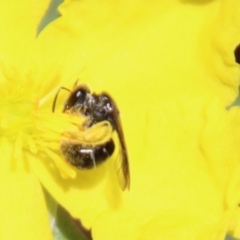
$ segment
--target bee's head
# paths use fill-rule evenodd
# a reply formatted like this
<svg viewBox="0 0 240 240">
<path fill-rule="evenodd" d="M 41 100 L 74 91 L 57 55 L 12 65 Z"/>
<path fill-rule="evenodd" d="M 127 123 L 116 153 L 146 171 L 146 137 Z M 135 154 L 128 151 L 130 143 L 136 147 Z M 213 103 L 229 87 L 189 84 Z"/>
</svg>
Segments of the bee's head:
<svg viewBox="0 0 240 240">
<path fill-rule="evenodd" d="M 63 111 L 64 112 L 75 107 L 75 108 L 80 109 L 86 104 L 87 99 L 90 92 L 88 88 L 86 86 L 82 85 L 81 85 L 77 87 L 71 92 L 71 93 L 64 106 Z"/>
</svg>

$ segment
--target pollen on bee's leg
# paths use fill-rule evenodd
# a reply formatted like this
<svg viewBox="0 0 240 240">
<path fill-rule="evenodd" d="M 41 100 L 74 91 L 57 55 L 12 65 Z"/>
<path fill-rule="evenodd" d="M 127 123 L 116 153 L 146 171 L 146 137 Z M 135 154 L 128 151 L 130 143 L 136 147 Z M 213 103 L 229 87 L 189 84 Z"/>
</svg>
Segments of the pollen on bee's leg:
<svg viewBox="0 0 240 240">
<path fill-rule="evenodd" d="M 84 140 L 88 142 L 97 142 L 99 143 L 104 142 L 109 141 L 112 135 L 113 129 L 111 125 L 108 121 L 102 121 L 85 130 L 84 133 Z"/>
<path fill-rule="evenodd" d="M 62 134 L 62 139 L 65 138 L 63 139 L 75 140 L 79 140 L 81 141 L 82 140 L 83 142 L 84 138 L 84 133 L 79 131 L 74 131 L 70 130 L 72 131 L 64 131 Z"/>
<path fill-rule="evenodd" d="M 76 177 L 76 173 L 75 169 L 73 169 L 70 165 L 66 163 L 66 161 L 57 154 L 48 149 L 46 149 L 45 153 L 53 160 L 56 166 L 59 170 L 62 177 L 65 178 L 74 178 Z"/>
</svg>

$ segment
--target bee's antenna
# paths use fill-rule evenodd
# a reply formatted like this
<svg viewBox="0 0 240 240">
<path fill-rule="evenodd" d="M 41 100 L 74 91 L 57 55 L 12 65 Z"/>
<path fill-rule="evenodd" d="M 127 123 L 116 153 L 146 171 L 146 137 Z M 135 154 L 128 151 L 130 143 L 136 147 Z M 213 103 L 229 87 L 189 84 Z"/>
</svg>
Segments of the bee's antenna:
<svg viewBox="0 0 240 240">
<path fill-rule="evenodd" d="M 70 89 L 64 87 L 60 87 L 55 96 L 54 101 L 53 99 L 52 112 L 56 111 L 55 110 L 55 107 L 58 96 L 60 91 L 63 89 L 68 91 L 71 92 L 71 90 L 68 90 Z"/>
<path fill-rule="evenodd" d="M 74 84 L 73 87 L 74 88 L 77 86 L 79 79 L 77 79 Z"/>
</svg>

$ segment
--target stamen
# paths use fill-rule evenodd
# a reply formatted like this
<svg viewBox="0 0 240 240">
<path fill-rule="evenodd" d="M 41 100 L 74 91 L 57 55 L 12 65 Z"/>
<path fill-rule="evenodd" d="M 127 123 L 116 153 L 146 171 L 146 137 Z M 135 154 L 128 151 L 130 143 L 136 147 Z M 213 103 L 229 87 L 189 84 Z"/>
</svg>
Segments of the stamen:
<svg viewBox="0 0 240 240">
<path fill-rule="evenodd" d="M 8 113 L 6 111 L 2 110 L 1 109 L 1 114 L 0 127 L 3 129 L 7 129 L 8 127 L 8 121 L 9 117 L 8 119 Z"/>
<path fill-rule="evenodd" d="M 31 152 L 35 154 L 39 151 L 38 150 L 35 142 L 31 136 L 28 136 L 27 143 Z"/>
<path fill-rule="evenodd" d="M 76 171 L 69 165 L 61 157 L 50 150 L 48 149 L 46 149 L 46 154 L 49 155 L 54 162 L 55 164 L 58 168 L 60 172 L 62 177 L 65 178 L 69 178 L 67 177 L 74 178 L 76 177 Z"/>
<path fill-rule="evenodd" d="M 20 131 L 18 135 L 17 140 L 15 142 L 14 153 L 14 157 L 17 159 L 22 159 L 22 154 L 23 138 L 22 131 Z"/>
<path fill-rule="evenodd" d="M 42 150 L 46 148 L 52 149 L 53 150 L 57 150 L 58 152 L 59 148 L 59 142 L 54 142 L 42 141 L 38 141 L 37 144 L 38 148 L 41 148 Z"/>
</svg>

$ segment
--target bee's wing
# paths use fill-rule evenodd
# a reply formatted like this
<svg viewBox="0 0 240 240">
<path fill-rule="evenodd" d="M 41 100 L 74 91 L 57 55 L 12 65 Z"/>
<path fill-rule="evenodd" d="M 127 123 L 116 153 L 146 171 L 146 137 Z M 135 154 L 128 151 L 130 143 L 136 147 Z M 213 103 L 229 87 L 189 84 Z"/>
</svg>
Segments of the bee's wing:
<svg viewBox="0 0 240 240">
<path fill-rule="evenodd" d="M 120 143 L 120 149 L 118 156 L 115 161 L 114 164 L 115 169 L 117 174 L 118 181 L 122 190 L 128 189 L 129 191 L 130 185 L 130 175 L 128 157 L 127 150 L 126 146 L 123 132 L 120 120 L 118 111 L 114 111 L 112 116 L 115 126 L 115 128 L 118 134 L 118 136 Z"/>
</svg>

